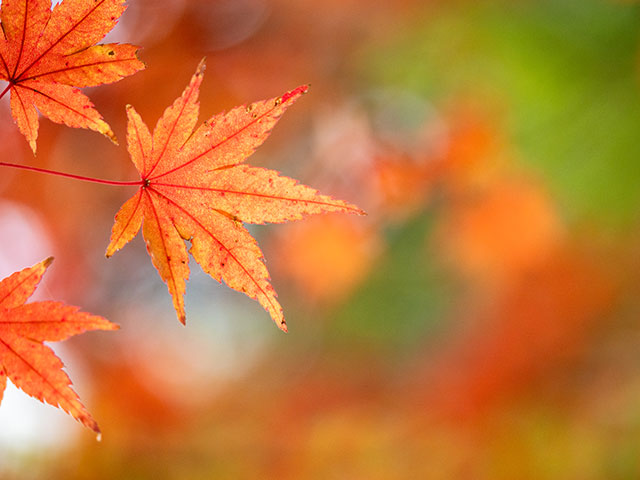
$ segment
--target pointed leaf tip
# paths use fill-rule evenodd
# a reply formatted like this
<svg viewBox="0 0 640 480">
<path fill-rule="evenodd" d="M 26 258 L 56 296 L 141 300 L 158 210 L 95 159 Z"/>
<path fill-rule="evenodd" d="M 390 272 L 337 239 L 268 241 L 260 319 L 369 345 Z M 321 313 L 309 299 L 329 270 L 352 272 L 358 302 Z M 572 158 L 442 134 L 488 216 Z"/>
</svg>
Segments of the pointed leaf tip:
<svg viewBox="0 0 640 480">
<path fill-rule="evenodd" d="M 206 69 L 206 57 L 203 57 L 197 67 L 195 74 L 197 76 L 203 76 L 204 72 Z"/>
<path fill-rule="evenodd" d="M 53 262 L 54 258 L 55 257 L 51 256 L 42 261 L 43 266 L 46 268 Z"/>
<path fill-rule="evenodd" d="M 104 135 L 108 137 L 115 145 L 119 145 L 117 138 L 114 132 L 109 128 L 105 133 L 104 131 Z"/>
<path fill-rule="evenodd" d="M 281 98 L 281 102 L 283 103 L 291 99 L 292 98 L 297 97 L 308 92 L 308 85 L 302 85 L 291 91 L 284 94 Z"/>
<path fill-rule="evenodd" d="M 356 208 L 353 213 L 357 214 L 358 215 L 364 216 L 368 216 L 368 213 L 365 211 L 357 207 Z"/>
</svg>

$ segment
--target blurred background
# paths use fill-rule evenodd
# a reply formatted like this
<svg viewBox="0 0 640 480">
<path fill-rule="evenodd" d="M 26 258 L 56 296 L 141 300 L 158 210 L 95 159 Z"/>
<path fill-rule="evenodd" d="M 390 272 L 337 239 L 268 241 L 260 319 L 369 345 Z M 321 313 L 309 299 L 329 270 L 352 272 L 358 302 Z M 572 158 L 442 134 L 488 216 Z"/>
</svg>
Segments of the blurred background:
<svg viewBox="0 0 640 480">
<path fill-rule="evenodd" d="M 84 403 L 103 429 L 102 443 L 67 415 L 10 387 L 0 409 L 0 477 L 4 479 L 453 479 L 640 479 L 640 5 L 620 0 L 417 1 L 309 0 L 134 0 L 107 40 L 139 44 L 148 69 L 119 83 L 86 90 L 122 142 L 119 148 L 98 135 L 42 121 L 36 158 L 12 123 L 6 98 L 0 106 L 0 156 L 9 161 L 113 180 L 137 179 L 125 148 L 125 104 L 133 104 L 150 126 L 182 91 L 203 55 L 208 60 L 201 96 L 201 119 L 240 104 L 275 96 L 304 83 L 311 91 L 289 110 L 250 162 L 277 170 L 365 209 L 369 216 L 324 215 L 289 224 L 249 227 L 261 244 L 291 332 L 283 335 L 257 303 L 205 276 L 194 261 L 186 295 L 187 327 L 178 324 L 166 287 L 151 264 L 140 237 L 107 261 L 104 257 L 114 214 L 136 187 L 101 186 L 3 168 L 0 178 L 0 278 L 52 255 L 56 257 L 35 298 L 60 299 L 121 324 L 118 332 L 90 332 L 55 346 Z"/>
</svg>

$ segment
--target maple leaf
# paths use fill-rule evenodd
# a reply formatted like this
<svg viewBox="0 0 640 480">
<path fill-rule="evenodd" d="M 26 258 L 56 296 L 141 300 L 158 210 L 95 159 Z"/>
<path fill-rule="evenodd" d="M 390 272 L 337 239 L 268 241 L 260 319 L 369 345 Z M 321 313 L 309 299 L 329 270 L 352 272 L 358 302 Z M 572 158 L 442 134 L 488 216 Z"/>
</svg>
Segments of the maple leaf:
<svg viewBox="0 0 640 480">
<path fill-rule="evenodd" d="M 72 127 L 87 128 L 100 132 L 116 142 L 115 135 L 88 98 L 77 87 L 86 87 L 115 82 L 144 68 L 144 64 L 135 57 L 138 47 L 127 44 L 108 44 L 94 45 L 112 29 L 125 9 L 124 0 L 64 0 L 51 9 L 51 0 L 3 0 L 0 6 L 0 18 L 3 33 L 0 37 L 0 79 L 10 83 L 2 93 L 10 91 L 12 116 L 35 153 L 38 130 L 38 111 L 53 121 Z"/>
<path fill-rule="evenodd" d="M 131 240 L 141 228 L 153 263 L 168 286 L 179 320 L 185 324 L 184 298 L 185 283 L 189 276 L 188 255 L 184 240 L 190 241 L 192 256 L 210 276 L 258 301 L 281 329 L 286 330 L 282 309 L 276 298 L 260 248 L 242 223 L 278 223 L 301 218 L 305 214 L 325 212 L 348 212 L 360 214 L 365 213 L 355 206 L 320 194 L 315 190 L 271 170 L 249 166 L 242 163 L 268 136 L 272 128 L 286 108 L 308 90 L 304 85 L 279 97 L 239 107 L 214 116 L 194 131 L 199 113 L 198 94 L 204 71 L 203 60 L 183 94 L 163 113 L 152 134 L 134 109 L 128 105 L 128 149 L 134 164 L 141 176 L 141 185 L 137 193 L 124 204 L 116 215 L 110 242 L 106 252 L 107 258 Z"/>
<path fill-rule="evenodd" d="M 76 393 L 71 388 L 71 381 L 64 371 L 62 362 L 43 341 L 60 341 L 89 330 L 116 330 L 118 326 L 101 317 L 82 312 L 77 307 L 51 301 L 44 301 L 25 304 L 26 300 L 32 295 L 43 275 L 53 259 L 51 257 L 33 266 L 16 273 L 0 281 L 0 403 L 6 386 L 7 377 L 20 389 L 39 400 L 61 408 L 84 425 L 98 433 L 100 432 L 97 423 L 85 409 Z"/>
</svg>

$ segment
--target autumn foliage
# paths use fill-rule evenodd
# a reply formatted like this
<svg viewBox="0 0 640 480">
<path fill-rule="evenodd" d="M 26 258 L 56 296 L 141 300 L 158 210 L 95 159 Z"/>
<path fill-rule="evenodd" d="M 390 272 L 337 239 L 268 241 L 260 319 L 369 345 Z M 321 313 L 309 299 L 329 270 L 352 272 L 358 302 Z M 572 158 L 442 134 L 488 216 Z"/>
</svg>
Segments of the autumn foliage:
<svg viewBox="0 0 640 480">
<path fill-rule="evenodd" d="M 0 119 L 0 276 L 2 289 L 21 275 L 44 275 L 33 294 L 0 315 L 0 352 L 3 394 L 0 410 L 0 476 L 1 480 L 152 478 L 159 480 L 202 478 L 265 479 L 640 479 L 638 412 L 640 397 L 640 286 L 639 89 L 638 3 L 603 0 L 530 2 L 306 0 L 53 1 L 1 1 Z M 88 32 L 80 48 L 44 50 L 56 31 L 64 41 Z M 84 124 L 67 109 L 74 88 L 90 122 Z M 95 134 L 107 124 L 120 146 Z M 102 441 L 96 444 L 93 419 L 101 425 Z M 23 128 L 34 114 L 38 130 Z"/>
<path fill-rule="evenodd" d="M 4 37 L 0 39 L 0 80 L 8 81 L 8 85 L 3 94 L 10 89 L 12 116 L 35 153 L 38 133 L 38 112 L 55 122 L 64 124 L 71 127 L 88 128 L 103 134 L 115 141 L 115 135 L 88 98 L 77 87 L 86 87 L 115 82 L 144 68 L 136 56 L 137 46 L 112 44 L 94 45 L 114 27 L 125 8 L 123 0 L 66 1 L 59 4 L 51 11 L 51 0 L 4 0 L 1 5 L 0 15 Z"/>
<path fill-rule="evenodd" d="M 61 341 L 78 334 L 91 330 L 116 330 L 118 326 L 101 317 L 81 312 L 78 307 L 68 306 L 58 302 L 48 301 L 25 303 L 35 290 L 43 275 L 53 259 L 49 258 L 36 265 L 16 273 L 0 282 L 0 401 L 8 378 L 26 393 L 42 401 L 61 408 L 84 425 L 98 433 L 100 432 L 96 422 L 86 410 L 71 387 L 71 381 L 62 370 L 62 363 L 49 347 L 41 342 L 46 341 Z"/>
<path fill-rule="evenodd" d="M 280 328 L 286 331 L 284 316 L 273 289 L 259 247 L 242 223 L 279 223 L 300 218 L 305 214 L 328 212 L 364 213 L 356 207 L 320 194 L 315 190 L 270 170 L 243 165 L 244 160 L 264 141 L 282 113 L 308 89 L 304 85 L 280 97 L 250 104 L 213 117 L 193 132 L 198 116 L 198 94 L 204 71 L 203 61 L 185 91 L 164 113 L 152 135 L 133 107 L 128 107 L 128 148 L 133 162 L 141 176 L 140 189 L 118 212 L 107 252 L 109 257 L 133 238 L 143 224 L 143 232 L 152 261 L 168 285 L 179 320 L 185 324 L 184 302 L 185 282 L 189 275 L 188 258 L 184 240 L 191 241 L 190 253 L 210 276 L 259 301 Z"/>
<path fill-rule="evenodd" d="M 310 214 L 326 212 L 365 213 L 353 205 L 328 197 L 272 170 L 243 165 L 244 160 L 264 141 L 279 118 L 308 88 L 304 85 L 279 97 L 242 106 L 214 116 L 195 129 L 199 113 L 198 95 L 205 68 L 203 59 L 184 93 L 165 111 L 152 134 L 133 107 L 128 106 L 127 148 L 141 179 L 136 182 L 115 182 L 50 171 L 46 173 L 112 185 L 139 185 L 139 191 L 125 203 L 116 216 L 107 258 L 126 244 L 142 229 L 151 260 L 168 286 L 179 321 L 185 323 L 184 292 L 189 270 L 185 239 L 191 243 L 190 253 L 209 275 L 259 302 L 283 331 L 287 330 L 283 312 L 269 279 L 262 252 L 242 223 L 280 223 Z M 115 82 L 145 67 L 136 57 L 137 46 L 113 44 L 93 45 L 114 27 L 125 8 L 123 0 L 65 0 L 52 9 L 50 0 L 3 1 L 0 13 L 5 38 L 0 38 L 0 78 L 9 84 L 0 96 L 10 91 L 12 116 L 35 154 L 38 129 L 38 111 L 57 123 L 95 130 L 115 140 L 115 134 L 90 102 L 77 88 Z M 28 394 L 62 408 L 97 433 L 99 429 L 69 387 L 68 377 L 60 371 L 61 363 L 47 348 L 27 341 L 60 340 L 89 329 L 114 328 L 106 320 L 80 313 L 56 303 L 21 305 L 34 289 L 50 260 L 6 279 L 4 300 L 1 374 L 4 386 L 7 376 Z M 38 168 L 2 163 L 6 166 L 42 171 Z M 59 326 L 47 326 L 57 321 Z"/>
</svg>

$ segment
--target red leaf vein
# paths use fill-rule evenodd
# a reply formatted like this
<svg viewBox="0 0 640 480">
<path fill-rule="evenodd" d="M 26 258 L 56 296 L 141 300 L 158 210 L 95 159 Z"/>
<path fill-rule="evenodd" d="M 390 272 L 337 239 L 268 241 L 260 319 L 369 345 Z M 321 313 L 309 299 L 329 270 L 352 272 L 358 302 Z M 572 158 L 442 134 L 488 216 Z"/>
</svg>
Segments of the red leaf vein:
<svg viewBox="0 0 640 480">
<path fill-rule="evenodd" d="M 160 178 L 183 168 L 198 160 L 198 159 L 214 150 L 228 141 L 239 135 L 241 133 L 248 128 L 273 112 L 278 105 L 276 105 L 266 112 L 261 115 L 254 118 L 248 123 L 234 132 L 234 133 L 215 145 L 206 150 L 195 157 L 176 167 L 168 171 L 154 177 L 150 178 L 150 180 L 154 180 Z"/>
<path fill-rule="evenodd" d="M 226 245 L 219 241 L 215 235 L 210 231 L 190 212 L 185 208 L 177 203 L 171 198 L 152 188 L 148 187 L 149 190 L 166 199 L 170 203 L 183 212 L 191 219 L 205 232 L 210 236 L 212 240 L 222 247 L 224 251 L 228 253 L 231 258 L 236 262 L 251 280 L 262 294 L 266 297 L 270 305 L 277 310 L 277 306 L 272 301 L 268 294 L 264 290 L 253 276 Z"/>
<path fill-rule="evenodd" d="M 273 195 L 262 193 L 241 191 L 226 189 L 207 187 L 194 186 L 152 182 L 154 186 L 160 186 L 185 189 L 218 192 L 228 194 L 232 194 L 249 196 L 294 202 L 328 206 L 337 207 L 359 213 L 361 210 L 355 207 L 347 206 L 340 203 L 325 202 L 316 200 L 311 200 Z"/>
<path fill-rule="evenodd" d="M 70 28 L 54 42 L 45 50 L 34 60 L 16 77 L 14 71 L 14 77 L 16 81 L 22 81 L 25 80 L 21 77 L 26 73 L 41 59 L 51 50 L 63 40 L 67 36 L 76 29 L 98 8 L 106 1 L 104 0 L 99 0 L 93 7 Z M 18 61 L 16 64 L 16 68 L 19 63 Z"/>
</svg>

